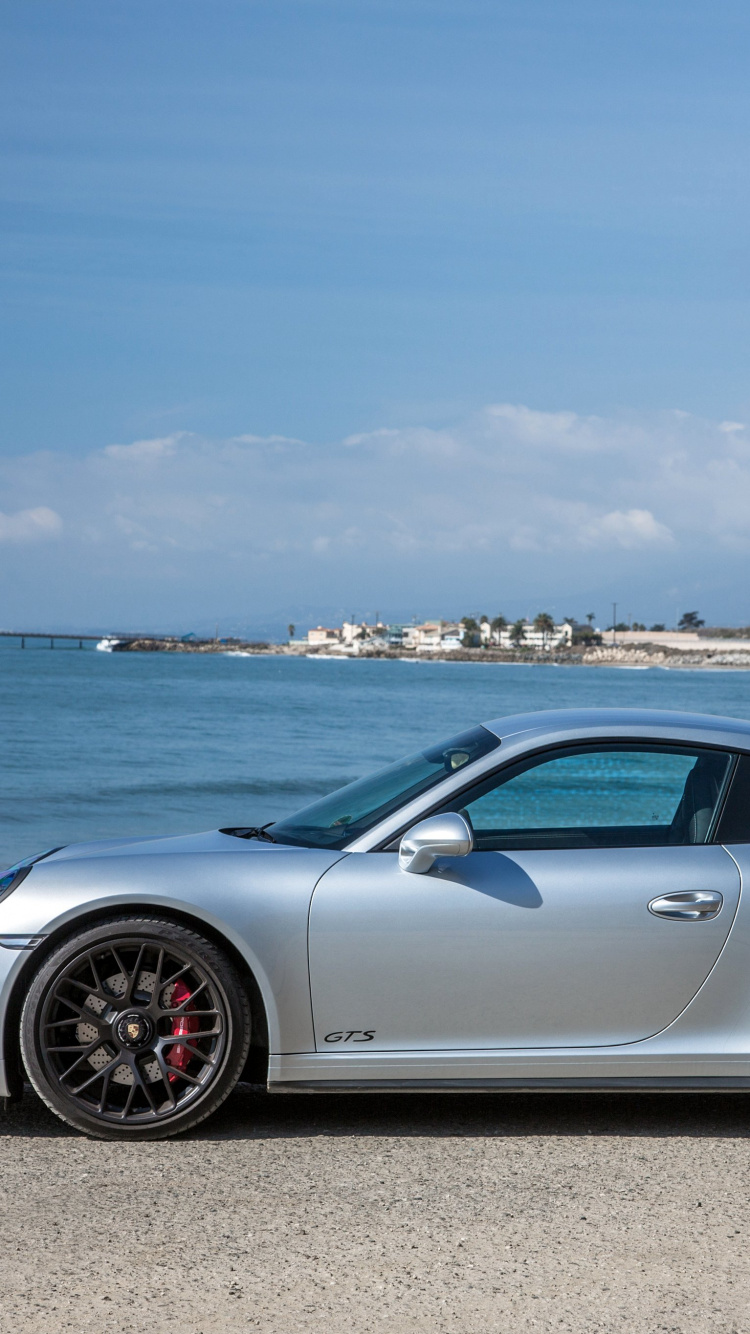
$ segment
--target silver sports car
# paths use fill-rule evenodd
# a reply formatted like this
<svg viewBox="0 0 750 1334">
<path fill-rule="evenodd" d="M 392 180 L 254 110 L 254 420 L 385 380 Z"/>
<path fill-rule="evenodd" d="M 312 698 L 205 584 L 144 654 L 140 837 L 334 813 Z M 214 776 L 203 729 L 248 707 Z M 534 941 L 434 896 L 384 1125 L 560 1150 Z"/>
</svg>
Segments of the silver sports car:
<svg viewBox="0 0 750 1334">
<path fill-rule="evenodd" d="M 25 1073 L 50 1109 L 95 1137 L 152 1139 L 183 1131 L 213 1113 L 241 1078 L 266 1082 L 269 1091 L 388 1088 L 555 1087 L 750 1088 L 750 904 L 741 892 L 750 869 L 750 723 L 720 717 L 634 710 L 576 710 L 519 715 L 488 722 L 409 756 L 268 826 L 228 828 L 184 837 L 118 839 L 52 849 L 20 862 L 0 879 L 0 1096 L 19 1096 Z"/>
</svg>

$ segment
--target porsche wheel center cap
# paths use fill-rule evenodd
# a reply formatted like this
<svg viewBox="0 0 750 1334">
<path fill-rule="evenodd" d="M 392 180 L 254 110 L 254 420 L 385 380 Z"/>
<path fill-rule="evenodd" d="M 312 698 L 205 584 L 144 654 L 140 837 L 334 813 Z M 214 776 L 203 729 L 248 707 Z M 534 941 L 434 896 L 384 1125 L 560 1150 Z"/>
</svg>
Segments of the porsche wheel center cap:
<svg viewBox="0 0 750 1334">
<path fill-rule="evenodd" d="M 137 1012 L 126 1012 L 117 1021 L 115 1028 L 116 1037 L 123 1047 L 134 1049 L 144 1046 L 149 1041 L 152 1031 L 152 1025 L 146 1016 Z"/>
</svg>

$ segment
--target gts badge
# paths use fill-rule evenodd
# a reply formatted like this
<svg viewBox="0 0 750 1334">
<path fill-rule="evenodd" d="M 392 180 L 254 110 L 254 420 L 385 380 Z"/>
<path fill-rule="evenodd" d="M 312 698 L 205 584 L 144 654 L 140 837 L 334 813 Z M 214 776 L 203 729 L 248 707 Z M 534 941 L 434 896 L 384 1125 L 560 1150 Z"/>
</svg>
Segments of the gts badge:
<svg viewBox="0 0 750 1334">
<path fill-rule="evenodd" d="M 326 1043 L 353 1042 L 368 1042 L 373 1040 L 376 1030 L 353 1030 L 351 1031 L 336 1031 L 325 1035 L 324 1040 Z"/>
</svg>

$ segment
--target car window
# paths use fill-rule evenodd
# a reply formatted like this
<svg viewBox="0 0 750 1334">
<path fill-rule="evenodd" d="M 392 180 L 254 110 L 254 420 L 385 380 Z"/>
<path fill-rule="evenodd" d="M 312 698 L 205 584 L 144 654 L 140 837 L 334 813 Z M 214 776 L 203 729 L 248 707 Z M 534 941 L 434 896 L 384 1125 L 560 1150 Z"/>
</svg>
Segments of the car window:
<svg viewBox="0 0 750 1334">
<path fill-rule="evenodd" d="M 744 754 L 739 757 L 726 800 L 723 806 L 721 816 L 715 837 L 717 842 L 725 844 L 750 842 L 750 755 Z"/>
<path fill-rule="evenodd" d="M 477 850 L 537 848 L 646 846 L 703 843 L 709 838 L 733 758 L 719 751 L 670 747 L 607 744 L 548 752 L 494 776 L 443 809 L 461 810 L 472 826 Z"/>
<path fill-rule="evenodd" d="M 426 748 L 346 786 L 272 825 L 270 830 L 273 841 L 288 844 L 338 849 L 360 836 L 407 802 L 443 782 L 463 768 L 481 758 L 500 746 L 500 739 L 481 725 Z"/>
</svg>

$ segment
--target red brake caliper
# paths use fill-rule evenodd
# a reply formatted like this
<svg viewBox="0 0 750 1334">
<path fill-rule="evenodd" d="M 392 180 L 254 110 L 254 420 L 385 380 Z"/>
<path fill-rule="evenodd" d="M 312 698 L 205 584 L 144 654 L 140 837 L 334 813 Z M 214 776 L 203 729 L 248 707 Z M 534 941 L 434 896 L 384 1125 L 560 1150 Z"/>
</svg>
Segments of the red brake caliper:
<svg viewBox="0 0 750 1334">
<path fill-rule="evenodd" d="M 178 1071 L 186 1070 L 192 1054 L 187 1047 L 179 1043 L 172 1043 L 165 1059 L 166 1064 Z M 173 1019 L 171 1032 L 173 1036 L 186 1036 L 199 1030 L 200 1026 L 200 1018 L 185 1011 L 180 1016 Z M 170 1005 L 175 1008 L 181 1005 L 190 998 L 191 992 L 187 985 L 180 979 L 175 983 Z M 176 1074 L 170 1076 L 170 1081 L 177 1078 Z"/>
</svg>

